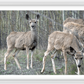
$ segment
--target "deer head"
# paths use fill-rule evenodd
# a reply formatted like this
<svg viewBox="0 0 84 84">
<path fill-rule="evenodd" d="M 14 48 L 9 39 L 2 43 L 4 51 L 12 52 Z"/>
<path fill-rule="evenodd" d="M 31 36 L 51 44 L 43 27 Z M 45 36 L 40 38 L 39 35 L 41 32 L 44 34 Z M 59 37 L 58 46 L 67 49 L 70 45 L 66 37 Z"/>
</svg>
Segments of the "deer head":
<svg viewBox="0 0 84 84">
<path fill-rule="evenodd" d="M 37 25 L 37 23 L 40 17 L 39 14 L 37 15 L 36 19 L 30 19 L 29 15 L 27 14 L 26 13 L 26 18 L 29 22 L 31 30 L 35 30 Z"/>
<path fill-rule="evenodd" d="M 81 63 L 83 58 L 83 56 L 82 52 L 76 52 L 74 58 L 76 62 L 77 67 L 80 68 L 81 67 Z"/>
</svg>

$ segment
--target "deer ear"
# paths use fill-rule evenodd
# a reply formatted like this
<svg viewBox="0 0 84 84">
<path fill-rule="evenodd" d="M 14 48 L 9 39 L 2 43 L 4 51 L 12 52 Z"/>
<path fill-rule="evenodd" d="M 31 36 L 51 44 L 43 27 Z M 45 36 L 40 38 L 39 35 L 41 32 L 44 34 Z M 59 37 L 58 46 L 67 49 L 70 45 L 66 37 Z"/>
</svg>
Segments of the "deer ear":
<svg viewBox="0 0 84 84">
<path fill-rule="evenodd" d="M 84 47 L 82 50 L 83 56 L 84 58 Z"/>
<path fill-rule="evenodd" d="M 84 47 L 82 50 L 83 54 L 84 52 Z"/>
<path fill-rule="evenodd" d="M 41 17 L 39 16 L 41 15 L 37 14 L 37 20 Z"/>
<path fill-rule="evenodd" d="M 30 15 L 26 14 L 26 19 L 29 20 L 29 16 Z"/>
</svg>

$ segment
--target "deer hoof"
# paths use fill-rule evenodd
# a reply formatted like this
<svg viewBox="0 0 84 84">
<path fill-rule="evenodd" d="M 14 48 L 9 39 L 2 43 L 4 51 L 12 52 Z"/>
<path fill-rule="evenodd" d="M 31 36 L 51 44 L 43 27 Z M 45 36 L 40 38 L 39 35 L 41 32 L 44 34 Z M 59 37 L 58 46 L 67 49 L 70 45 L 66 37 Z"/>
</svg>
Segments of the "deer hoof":
<svg viewBox="0 0 84 84">
<path fill-rule="evenodd" d="M 41 75 L 43 73 L 41 70 Z"/>
<path fill-rule="evenodd" d="M 29 67 L 26 68 L 29 69 Z"/>
<path fill-rule="evenodd" d="M 32 68 L 34 67 L 30 65 L 31 69 Z"/>
<path fill-rule="evenodd" d="M 81 75 L 77 72 L 74 72 L 78 75 Z"/>
<path fill-rule="evenodd" d="M 7 70 L 5 67 L 4 70 Z"/>
<path fill-rule="evenodd" d="M 42 69 L 41 72 L 42 74 L 44 71 L 44 69 Z"/>
</svg>

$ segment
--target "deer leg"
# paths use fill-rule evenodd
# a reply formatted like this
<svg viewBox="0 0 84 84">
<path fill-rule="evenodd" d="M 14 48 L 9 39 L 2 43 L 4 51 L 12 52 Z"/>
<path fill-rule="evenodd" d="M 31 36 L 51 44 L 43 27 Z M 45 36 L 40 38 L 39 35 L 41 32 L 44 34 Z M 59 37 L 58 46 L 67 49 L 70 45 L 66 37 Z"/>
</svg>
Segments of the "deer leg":
<svg viewBox="0 0 84 84">
<path fill-rule="evenodd" d="M 33 51 L 31 51 L 31 63 L 30 67 L 33 68 Z"/>
<path fill-rule="evenodd" d="M 27 69 L 29 69 L 29 50 L 30 49 L 26 48 L 27 58 Z"/>
<path fill-rule="evenodd" d="M 13 56 L 16 63 L 19 69 L 21 69 L 20 65 L 16 57 L 16 56 L 19 52 L 21 50 L 17 50 L 16 48 L 15 53 Z"/>
<path fill-rule="evenodd" d="M 78 75 L 80 75 L 80 67 L 79 69 L 77 61 L 74 57 L 74 59 L 76 63 L 77 68 L 77 72 L 74 72 Z"/>
<path fill-rule="evenodd" d="M 7 58 L 11 52 L 12 50 L 13 49 L 8 49 L 6 53 L 5 52 L 4 63 L 4 68 L 6 71 L 7 67 Z"/>
<path fill-rule="evenodd" d="M 53 69 L 53 71 L 56 75 L 56 70 L 55 65 L 54 58 L 51 58 Z"/>
<path fill-rule="evenodd" d="M 80 75 L 80 68 L 77 66 L 77 71 L 76 74 L 79 75 Z M 77 62 L 75 59 L 76 63 L 76 66 L 77 64 Z"/>
<path fill-rule="evenodd" d="M 78 72 L 75 73 L 78 75 L 80 75 L 80 69 L 81 68 L 77 67 Z"/>
<path fill-rule="evenodd" d="M 44 53 L 43 62 L 43 67 L 41 71 L 41 73 L 43 73 L 45 69 L 45 66 L 46 56 L 51 52 L 47 51 Z"/>
<path fill-rule="evenodd" d="M 53 72 L 56 74 L 55 62 L 54 61 L 56 51 L 56 49 L 52 55 L 51 54 L 51 59 L 53 68 Z"/>
<path fill-rule="evenodd" d="M 65 74 L 67 74 L 67 58 L 65 50 L 63 48 L 63 54 L 65 62 Z"/>
</svg>

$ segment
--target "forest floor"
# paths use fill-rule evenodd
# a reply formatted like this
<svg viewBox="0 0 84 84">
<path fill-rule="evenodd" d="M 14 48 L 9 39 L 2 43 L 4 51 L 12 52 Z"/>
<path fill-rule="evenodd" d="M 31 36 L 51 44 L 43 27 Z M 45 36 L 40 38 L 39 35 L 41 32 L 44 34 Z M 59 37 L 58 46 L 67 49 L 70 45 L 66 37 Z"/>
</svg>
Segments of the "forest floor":
<svg viewBox="0 0 84 84">
<path fill-rule="evenodd" d="M 37 50 L 34 52 L 33 63 L 33 68 L 31 69 L 30 67 L 29 71 L 26 67 L 27 65 L 26 52 L 24 51 L 20 51 L 20 52 L 17 56 L 17 58 L 20 64 L 21 68 L 21 70 L 18 68 L 12 56 L 10 55 L 12 55 L 11 53 L 7 60 L 7 70 L 4 70 L 4 59 L 3 61 L 4 57 L 4 53 L 6 52 L 6 49 L 3 50 L 3 48 L 0 52 L 0 75 L 64 75 L 64 61 L 63 57 L 59 59 L 57 58 L 55 58 L 55 62 L 57 71 L 57 74 L 55 74 L 53 73 L 52 64 L 51 60 L 50 55 L 46 58 L 46 62 L 45 71 L 42 73 L 41 74 L 42 64 L 43 55 L 44 51 Z M 68 75 L 77 75 L 74 73 L 78 70 L 76 70 L 76 65 L 71 62 L 69 62 L 68 65 Z M 30 62 L 32 61 L 30 60 L 29 60 Z M 73 62 L 74 63 L 74 60 Z"/>
</svg>

